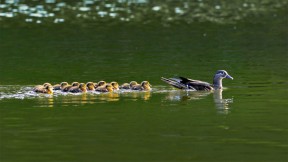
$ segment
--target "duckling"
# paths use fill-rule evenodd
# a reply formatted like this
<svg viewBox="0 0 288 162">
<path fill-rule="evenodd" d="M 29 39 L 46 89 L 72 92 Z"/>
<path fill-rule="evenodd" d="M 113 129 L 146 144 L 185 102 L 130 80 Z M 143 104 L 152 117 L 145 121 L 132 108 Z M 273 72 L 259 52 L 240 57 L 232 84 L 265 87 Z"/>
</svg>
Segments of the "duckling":
<svg viewBox="0 0 288 162">
<path fill-rule="evenodd" d="M 213 80 L 213 84 L 207 83 L 209 82 L 204 82 L 199 80 L 195 80 L 183 77 L 175 78 L 169 78 L 169 79 L 162 77 L 161 80 L 179 89 L 188 89 L 198 91 L 202 91 L 200 90 L 207 91 L 211 91 L 215 89 L 222 89 L 222 79 L 226 78 L 231 79 L 233 80 L 233 76 L 232 78 L 225 70 L 217 70 L 215 74 Z"/>
<path fill-rule="evenodd" d="M 42 89 L 49 85 L 52 85 L 49 83 L 45 83 L 42 85 L 36 85 L 33 89 L 41 88 Z"/>
<path fill-rule="evenodd" d="M 95 84 L 95 88 L 100 87 L 107 84 L 105 81 L 99 81 L 99 82 Z"/>
<path fill-rule="evenodd" d="M 74 82 L 70 85 L 64 86 L 62 90 L 62 92 L 68 92 L 70 88 L 71 88 L 75 86 L 79 86 L 79 82 Z"/>
<path fill-rule="evenodd" d="M 95 84 L 92 82 L 87 82 L 86 84 L 87 90 L 93 90 L 94 92 L 95 88 Z"/>
<path fill-rule="evenodd" d="M 86 92 L 87 91 L 86 86 L 86 84 L 85 83 L 81 83 L 77 86 L 74 86 L 69 89 L 68 92 L 75 93 Z"/>
<path fill-rule="evenodd" d="M 119 84 L 116 82 L 114 81 L 110 83 L 113 87 L 113 90 L 119 90 Z"/>
<path fill-rule="evenodd" d="M 141 84 L 134 85 L 132 88 L 132 90 L 138 90 L 143 91 L 141 90 L 147 91 L 151 90 L 151 86 L 149 82 L 148 81 L 145 81 L 141 82 Z"/>
<path fill-rule="evenodd" d="M 44 86 L 46 87 L 42 86 L 44 87 L 36 86 L 33 90 L 34 92 L 39 93 L 53 94 L 53 86 L 48 84 L 49 85 Z"/>
<path fill-rule="evenodd" d="M 113 86 L 111 84 L 107 84 L 96 88 L 96 91 L 101 92 L 112 92 L 113 90 Z"/>
<path fill-rule="evenodd" d="M 129 83 L 124 83 L 118 88 L 123 89 L 130 89 L 134 86 L 138 84 L 136 81 L 132 81 Z"/>
<path fill-rule="evenodd" d="M 59 84 L 53 85 L 53 90 L 62 90 L 63 88 L 64 87 L 68 85 L 68 83 L 66 82 L 62 82 Z"/>
</svg>

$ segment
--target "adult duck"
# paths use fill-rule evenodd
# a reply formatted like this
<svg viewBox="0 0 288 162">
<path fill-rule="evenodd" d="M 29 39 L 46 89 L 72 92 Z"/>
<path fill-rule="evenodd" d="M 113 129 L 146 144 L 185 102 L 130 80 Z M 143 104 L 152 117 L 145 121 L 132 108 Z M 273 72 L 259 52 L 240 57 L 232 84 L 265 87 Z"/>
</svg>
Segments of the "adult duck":
<svg viewBox="0 0 288 162">
<path fill-rule="evenodd" d="M 210 83 L 198 80 L 195 80 L 183 77 L 175 78 L 169 78 L 169 79 L 162 77 L 161 80 L 179 89 L 191 90 L 200 91 L 211 91 L 215 89 L 221 89 L 223 88 L 222 83 L 222 79 L 226 78 L 231 79 L 233 80 L 233 76 L 232 78 L 225 70 L 218 70 L 214 76 L 213 80 L 213 84 L 210 84 Z"/>
</svg>

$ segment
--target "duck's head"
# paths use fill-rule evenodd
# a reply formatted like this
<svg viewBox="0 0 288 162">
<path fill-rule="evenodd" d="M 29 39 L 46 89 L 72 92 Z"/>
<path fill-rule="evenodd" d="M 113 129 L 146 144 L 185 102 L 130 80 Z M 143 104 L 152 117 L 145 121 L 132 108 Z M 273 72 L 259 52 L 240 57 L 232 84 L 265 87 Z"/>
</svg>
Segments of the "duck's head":
<svg viewBox="0 0 288 162">
<path fill-rule="evenodd" d="M 86 92 L 87 88 L 86 90 L 86 84 L 84 83 L 80 83 L 79 85 L 79 89 L 80 88 L 82 92 Z"/>
<path fill-rule="evenodd" d="M 105 86 L 108 91 L 111 92 L 113 91 L 113 86 L 110 84 L 108 84 Z"/>
<path fill-rule="evenodd" d="M 110 83 L 113 87 L 114 90 L 119 90 L 119 84 L 116 82 L 114 81 Z"/>
<path fill-rule="evenodd" d="M 92 82 L 88 82 L 87 81 L 86 86 L 88 89 L 89 90 L 95 90 L 95 84 Z"/>
<path fill-rule="evenodd" d="M 53 94 L 53 86 L 51 85 L 46 85 L 45 88 L 46 89 L 48 94 Z"/>
<path fill-rule="evenodd" d="M 136 81 L 132 81 L 129 83 L 130 87 L 130 88 L 138 84 Z"/>
<path fill-rule="evenodd" d="M 214 78 L 215 79 L 222 79 L 226 78 L 234 80 L 232 79 L 234 78 L 230 76 L 227 71 L 223 70 L 218 70 L 215 75 Z"/>
<path fill-rule="evenodd" d="M 78 82 L 74 82 L 70 85 L 75 86 L 79 86 L 81 84 Z"/>
<path fill-rule="evenodd" d="M 145 81 L 141 82 L 141 86 L 145 89 L 143 90 L 150 90 L 152 86 L 148 81 Z"/>
<path fill-rule="evenodd" d="M 62 87 L 64 87 L 68 85 L 68 82 L 61 82 L 60 85 Z"/>
</svg>

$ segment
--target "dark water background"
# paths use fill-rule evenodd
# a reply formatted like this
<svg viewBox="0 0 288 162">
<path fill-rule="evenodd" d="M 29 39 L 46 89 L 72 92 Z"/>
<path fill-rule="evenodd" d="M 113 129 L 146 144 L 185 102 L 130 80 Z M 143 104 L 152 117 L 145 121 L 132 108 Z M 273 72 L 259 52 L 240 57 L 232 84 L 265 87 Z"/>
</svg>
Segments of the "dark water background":
<svg viewBox="0 0 288 162">
<path fill-rule="evenodd" d="M 208 22 L 183 23 L 166 26 L 155 23 L 147 24 L 95 24 L 88 22 L 85 26 L 66 24 L 30 26 L 24 27 L 6 25 L 0 29 L 0 161 L 116 161 L 288 161 L 287 125 L 288 59 L 288 49 L 287 10 L 281 10 L 261 17 L 252 17 L 236 23 L 221 24 Z M 33 86 L 44 82 L 59 83 L 63 81 L 96 82 L 100 80 L 123 82 L 149 80 L 153 87 L 152 92 L 123 92 L 108 94 L 99 94 L 91 93 L 74 95 L 70 94 L 38 95 L 30 91 Z M 161 81 L 160 77 L 186 76 L 191 78 L 212 82 L 212 77 L 218 69 L 226 69 L 235 80 L 223 80 L 225 90 L 212 92 L 186 92 L 175 90 Z"/>
</svg>

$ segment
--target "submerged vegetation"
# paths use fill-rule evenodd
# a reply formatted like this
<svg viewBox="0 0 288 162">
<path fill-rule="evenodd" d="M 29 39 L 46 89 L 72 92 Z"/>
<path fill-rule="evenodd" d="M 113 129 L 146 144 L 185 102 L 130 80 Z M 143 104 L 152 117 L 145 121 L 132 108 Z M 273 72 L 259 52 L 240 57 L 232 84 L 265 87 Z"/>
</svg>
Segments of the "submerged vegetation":
<svg viewBox="0 0 288 162">
<path fill-rule="evenodd" d="M 71 1 L 67 0 L 4 0 L 0 1 L 0 20 L 1 26 L 8 26 L 12 24 L 22 25 L 37 24 L 57 24 L 61 23 L 80 24 L 95 24 L 99 23 L 104 24 L 131 23 L 150 24 L 148 23 L 158 22 L 164 25 L 176 23 L 185 23 L 189 24 L 195 22 L 210 22 L 220 24 L 234 23 L 247 17 L 254 16 L 258 17 L 264 14 L 269 14 L 272 16 L 277 17 L 275 11 L 287 8 L 288 4 L 287 0 L 241 0 L 233 1 L 225 0 L 221 1 L 193 0 L 75 0 Z"/>
</svg>

